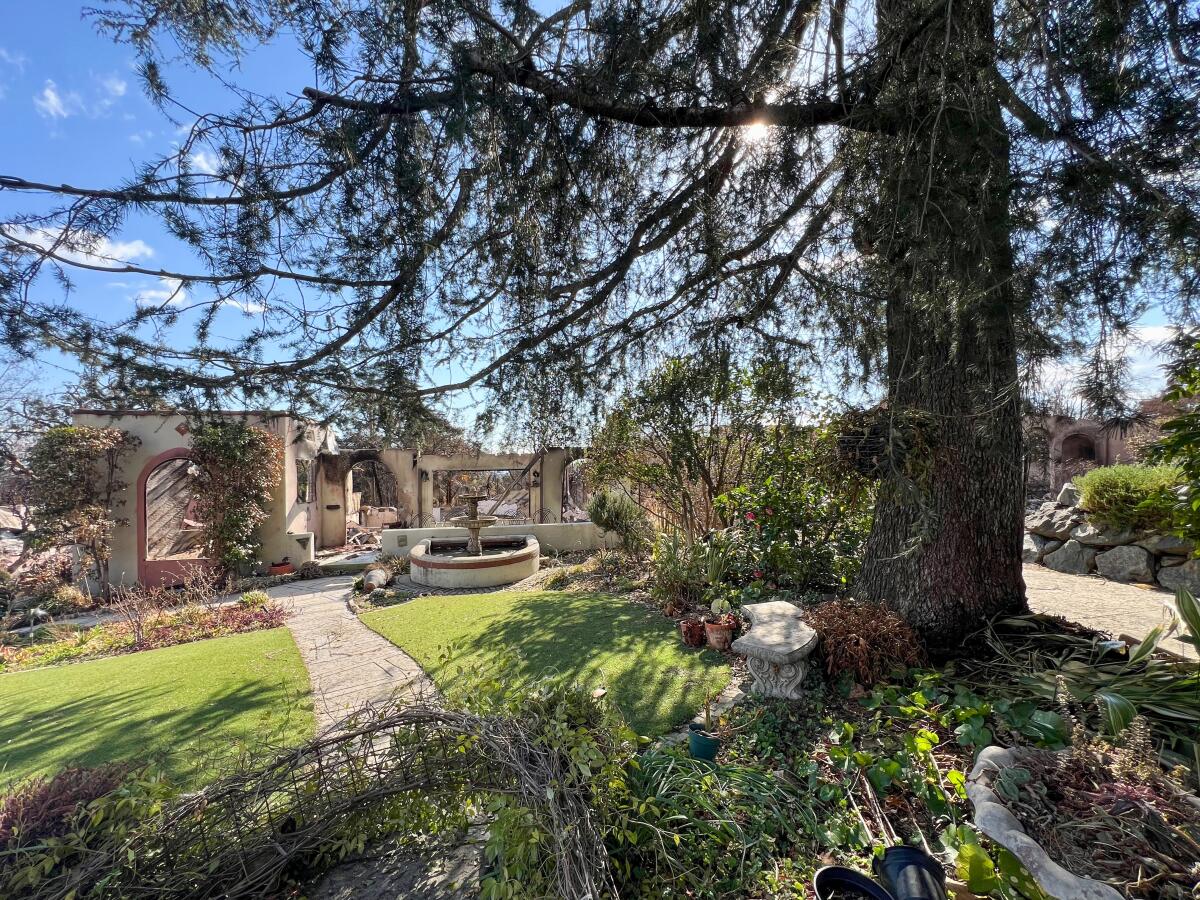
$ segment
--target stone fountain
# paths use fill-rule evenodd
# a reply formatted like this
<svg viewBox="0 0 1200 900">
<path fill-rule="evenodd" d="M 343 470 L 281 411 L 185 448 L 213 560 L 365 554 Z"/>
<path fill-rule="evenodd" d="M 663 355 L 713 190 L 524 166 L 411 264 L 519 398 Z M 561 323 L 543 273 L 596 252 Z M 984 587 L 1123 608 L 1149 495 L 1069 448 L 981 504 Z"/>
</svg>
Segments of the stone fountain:
<svg viewBox="0 0 1200 900">
<path fill-rule="evenodd" d="M 497 524 L 497 516 L 479 514 L 479 504 L 488 499 L 487 494 L 462 494 L 457 499 L 467 505 L 466 515 L 453 517 L 447 524 L 468 530 L 468 538 L 454 537 L 426 538 L 415 545 L 410 552 L 410 577 L 416 583 L 435 587 L 461 589 L 489 587 L 513 583 L 536 573 L 540 565 L 540 546 L 534 534 L 508 534 L 491 537 L 481 537 L 481 530 Z"/>
<path fill-rule="evenodd" d="M 480 533 L 482 529 L 493 525 L 498 521 L 497 517 L 489 515 L 480 515 L 478 511 L 478 504 L 488 498 L 488 494 L 460 494 L 458 499 L 467 505 L 467 515 L 450 518 L 449 524 L 468 529 L 469 535 L 466 547 L 466 553 L 470 555 L 483 556 L 483 548 L 480 538 Z"/>
</svg>

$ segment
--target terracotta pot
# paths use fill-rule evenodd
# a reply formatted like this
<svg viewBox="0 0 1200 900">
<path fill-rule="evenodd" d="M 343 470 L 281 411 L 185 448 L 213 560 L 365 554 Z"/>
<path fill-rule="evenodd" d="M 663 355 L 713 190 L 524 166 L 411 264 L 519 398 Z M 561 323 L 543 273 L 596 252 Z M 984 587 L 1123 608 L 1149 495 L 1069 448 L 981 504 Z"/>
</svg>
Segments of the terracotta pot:
<svg viewBox="0 0 1200 900">
<path fill-rule="evenodd" d="M 717 650 L 726 651 L 730 649 L 736 622 L 723 618 L 717 621 L 705 621 L 704 626 L 708 644 Z"/>
<path fill-rule="evenodd" d="M 697 648 L 704 646 L 706 630 L 703 622 L 696 619 L 684 619 L 679 624 L 683 643 L 688 647 Z"/>
<path fill-rule="evenodd" d="M 295 571 L 294 565 L 290 562 L 281 562 L 283 563 L 273 564 L 268 568 L 268 575 L 273 576 L 290 574 Z"/>
</svg>

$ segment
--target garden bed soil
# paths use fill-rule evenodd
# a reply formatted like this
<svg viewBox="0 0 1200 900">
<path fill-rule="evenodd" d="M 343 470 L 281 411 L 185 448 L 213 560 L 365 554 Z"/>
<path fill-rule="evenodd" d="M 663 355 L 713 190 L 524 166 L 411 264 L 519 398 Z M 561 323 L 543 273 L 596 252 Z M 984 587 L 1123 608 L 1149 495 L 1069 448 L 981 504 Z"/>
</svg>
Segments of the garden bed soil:
<svg viewBox="0 0 1200 900">
<path fill-rule="evenodd" d="M 1190 900 L 1200 889 L 1200 798 L 1187 794 L 1178 784 L 1162 774 L 1149 739 L 1138 741 L 1135 733 L 1130 747 L 1114 747 L 1085 739 L 1081 746 L 1061 752 L 1034 751 L 1021 754 L 1011 772 L 1021 774 L 1005 789 L 1003 771 L 996 777 L 1001 786 L 995 793 L 1020 822 L 1025 831 L 1053 860 L 1075 875 L 1110 884 L 1129 897 L 1147 900 Z"/>
</svg>

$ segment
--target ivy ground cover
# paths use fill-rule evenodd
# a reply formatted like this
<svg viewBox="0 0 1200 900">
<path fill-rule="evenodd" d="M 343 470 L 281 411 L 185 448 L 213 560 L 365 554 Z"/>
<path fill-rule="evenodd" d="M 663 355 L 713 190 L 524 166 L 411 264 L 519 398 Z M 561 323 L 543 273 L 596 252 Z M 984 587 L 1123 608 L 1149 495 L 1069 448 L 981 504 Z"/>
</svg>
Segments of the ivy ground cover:
<svg viewBox="0 0 1200 900">
<path fill-rule="evenodd" d="M 633 729 L 653 737 L 691 718 L 703 705 L 705 697 L 720 691 L 728 682 L 731 670 L 721 656 L 712 650 L 697 651 L 683 648 L 675 624 L 653 609 L 619 597 L 589 592 L 541 591 L 422 597 L 401 605 L 363 614 L 364 623 L 412 656 L 444 691 L 452 691 L 459 669 L 493 669 L 496 678 L 529 680 L 545 674 L 557 674 L 590 685 L 606 687 Z"/>
<path fill-rule="evenodd" d="M 199 784 L 220 767 L 222 760 L 237 749 L 289 746 L 306 740 L 315 732 L 308 677 L 295 642 L 285 627 L 50 668 L 0 675 L 0 782 L 55 772 L 67 764 L 93 765 L 112 760 L 155 760 L 189 784 Z"/>
</svg>

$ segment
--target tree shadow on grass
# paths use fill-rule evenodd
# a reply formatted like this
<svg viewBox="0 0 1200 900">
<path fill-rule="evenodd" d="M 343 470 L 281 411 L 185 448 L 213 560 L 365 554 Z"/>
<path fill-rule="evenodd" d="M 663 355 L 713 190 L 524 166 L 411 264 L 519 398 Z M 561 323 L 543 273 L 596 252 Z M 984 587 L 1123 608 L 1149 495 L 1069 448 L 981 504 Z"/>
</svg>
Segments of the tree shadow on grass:
<svg viewBox="0 0 1200 900">
<path fill-rule="evenodd" d="M 483 631 L 465 641 L 460 654 L 441 671 L 444 676 L 468 655 L 482 660 L 510 650 L 514 657 L 503 675 L 525 681 L 551 672 L 587 684 L 604 684 L 632 727 L 640 733 L 658 734 L 691 718 L 702 705 L 707 692 L 720 689 L 728 679 L 728 668 L 721 656 L 712 650 L 694 651 L 683 647 L 670 621 L 654 610 L 617 597 L 596 593 L 546 592 L 527 595 L 479 621 Z"/>
<path fill-rule="evenodd" d="M 50 708 L 21 711 L 19 703 L 8 702 L 9 709 L 0 711 L 0 784 L 33 773 L 51 773 L 69 764 L 93 766 L 106 761 L 155 762 L 186 782 L 195 782 L 216 771 L 244 746 L 278 746 L 301 697 L 285 685 L 253 680 L 230 689 L 201 696 L 170 709 L 168 698 L 175 693 L 169 685 L 149 684 L 116 692 L 100 691 L 85 696 L 65 697 Z M 281 701 L 286 702 L 287 712 L 280 710 Z M 245 715 L 245 722 L 230 723 Z"/>
</svg>

